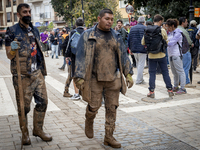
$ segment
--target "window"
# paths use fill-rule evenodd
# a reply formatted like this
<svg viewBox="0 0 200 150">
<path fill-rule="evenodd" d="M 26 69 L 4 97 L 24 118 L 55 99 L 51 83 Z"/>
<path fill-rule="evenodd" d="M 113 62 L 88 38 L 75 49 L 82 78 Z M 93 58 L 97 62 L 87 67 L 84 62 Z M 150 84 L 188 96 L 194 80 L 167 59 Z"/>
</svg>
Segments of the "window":
<svg viewBox="0 0 200 150">
<path fill-rule="evenodd" d="M 14 13 L 14 22 L 15 22 L 19 21 L 17 19 L 17 13 Z"/>
<path fill-rule="evenodd" d="M 40 7 L 38 6 L 37 5 L 35 10 L 36 14 L 40 14 Z"/>
<path fill-rule="evenodd" d="M 11 7 L 11 0 L 6 0 L 6 7 Z"/>
<path fill-rule="evenodd" d="M 119 1 L 119 8 L 125 8 L 127 4 L 124 4 L 124 0 L 120 0 L 122 1 Z"/>
<path fill-rule="evenodd" d="M 45 5 L 44 7 L 45 7 L 44 11 L 45 9 L 45 18 L 51 18 L 51 15 L 49 5 Z"/>
<path fill-rule="evenodd" d="M 11 15 L 10 11 L 8 14 L 7 12 L 7 22 L 12 22 Z"/>
<path fill-rule="evenodd" d="M 16 0 L 13 0 L 13 6 L 16 5 Z"/>
</svg>

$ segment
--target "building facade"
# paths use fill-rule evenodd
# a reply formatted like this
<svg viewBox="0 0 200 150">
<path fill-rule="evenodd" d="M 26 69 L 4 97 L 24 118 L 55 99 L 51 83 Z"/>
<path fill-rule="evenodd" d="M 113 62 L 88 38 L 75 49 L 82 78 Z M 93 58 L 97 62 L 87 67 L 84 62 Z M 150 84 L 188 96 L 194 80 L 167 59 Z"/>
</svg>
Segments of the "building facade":
<svg viewBox="0 0 200 150">
<path fill-rule="evenodd" d="M 0 0 L 0 36 L 3 36 L 5 33 L 6 28 L 9 26 L 11 26 L 18 22 L 17 13 L 17 6 L 19 3 L 23 3 L 25 1 L 23 0 Z"/>
<path fill-rule="evenodd" d="M 51 22 L 53 22 L 55 28 L 62 28 L 65 24 L 61 17 L 57 17 L 55 12 L 54 11 L 50 2 L 52 0 L 24 0 L 24 2 L 30 5 L 32 18 L 32 22 L 34 26 L 39 27 L 42 25 L 48 26 L 47 25 Z"/>
</svg>

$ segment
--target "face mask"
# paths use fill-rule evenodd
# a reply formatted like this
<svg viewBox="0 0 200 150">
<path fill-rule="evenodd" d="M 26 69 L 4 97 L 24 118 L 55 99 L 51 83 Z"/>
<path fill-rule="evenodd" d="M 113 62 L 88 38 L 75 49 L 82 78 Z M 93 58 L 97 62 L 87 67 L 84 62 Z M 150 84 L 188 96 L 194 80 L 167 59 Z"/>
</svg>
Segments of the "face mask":
<svg viewBox="0 0 200 150">
<path fill-rule="evenodd" d="M 25 24 L 29 24 L 31 21 L 31 17 L 29 16 L 24 16 L 23 18 L 22 16 L 22 20 Z"/>
</svg>

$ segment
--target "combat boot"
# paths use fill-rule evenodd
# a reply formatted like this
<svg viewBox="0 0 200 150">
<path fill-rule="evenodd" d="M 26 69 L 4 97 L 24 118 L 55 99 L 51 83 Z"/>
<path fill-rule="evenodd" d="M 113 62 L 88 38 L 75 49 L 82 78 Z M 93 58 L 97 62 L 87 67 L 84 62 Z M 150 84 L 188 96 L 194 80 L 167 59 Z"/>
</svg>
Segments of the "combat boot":
<svg viewBox="0 0 200 150">
<path fill-rule="evenodd" d="M 35 110 L 37 109 L 34 109 L 33 122 L 33 127 L 34 125 L 33 132 L 33 136 L 39 137 L 44 141 L 52 141 L 52 136 L 48 134 L 43 131 L 43 126 L 45 114 L 45 112 L 39 112 Z"/>
<path fill-rule="evenodd" d="M 104 141 L 104 145 L 111 146 L 113 148 L 121 148 L 121 144 L 113 137 L 114 128 L 115 128 L 113 124 L 113 126 L 109 125 L 106 125 L 105 128 L 105 134 Z"/>
<path fill-rule="evenodd" d="M 86 107 L 86 111 L 85 118 L 86 116 L 85 125 L 85 135 L 89 138 L 93 138 L 94 136 L 93 125 L 94 119 L 97 113 L 97 110 L 96 112 L 92 112 L 89 110 L 89 106 Z"/>
<path fill-rule="evenodd" d="M 69 93 L 64 91 L 63 97 L 71 97 L 73 96 Z"/>
<path fill-rule="evenodd" d="M 26 122 L 24 128 L 22 125 L 21 118 L 20 121 L 20 126 L 22 133 L 22 144 L 25 145 L 31 145 L 31 141 L 29 135 L 28 126 L 27 128 L 28 124 L 27 116 L 26 114 L 25 119 Z"/>
<path fill-rule="evenodd" d="M 72 97 L 72 96 L 69 92 L 69 87 L 67 86 L 65 86 L 65 90 L 63 96 L 64 97 Z"/>
</svg>

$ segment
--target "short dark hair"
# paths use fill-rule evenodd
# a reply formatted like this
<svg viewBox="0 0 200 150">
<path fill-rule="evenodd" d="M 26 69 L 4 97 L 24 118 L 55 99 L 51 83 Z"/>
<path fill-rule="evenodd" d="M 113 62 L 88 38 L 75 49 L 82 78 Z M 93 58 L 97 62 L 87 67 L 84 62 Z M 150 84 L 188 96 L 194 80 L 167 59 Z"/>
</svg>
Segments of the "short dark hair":
<svg viewBox="0 0 200 150">
<path fill-rule="evenodd" d="M 120 18 L 119 20 L 118 18 L 117 23 L 120 22 L 123 24 L 123 22 Z"/>
<path fill-rule="evenodd" d="M 186 21 L 186 17 L 180 17 L 179 19 L 179 23 L 181 26 L 183 22 L 184 23 Z"/>
<path fill-rule="evenodd" d="M 109 8 L 105 8 L 99 12 L 99 16 L 102 17 L 103 17 L 105 13 L 112 14 L 113 14 L 112 10 L 108 9 Z"/>
<path fill-rule="evenodd" d="M 18 5 L 17 8 L 17 12 L 19 13 L 22 7 L 29 8 L 31 7 L 26 3 L 22 3 Z"/>
<path fill-rule="evenodd" d="M 146 25 L 152 25 L 154 24 L 150 21 L 146 21 Z"/>
<path fill-rule="evenodd" d="M 76 22 L 76 26 L 83 26 L 84 24 L 84 20 L 80 17 L 78 18 L 77 18 Z"/>
<path fill-rule="evenodd" d="M 154 16 L 153 22 L 158 22 L 164 20 L 164 19 L 161 15 L 157 14 Z"/>
<path fill-rule="evenodd" d="M 168 19 L 166 22 L 167 25 L 170 26 L 174 25 L 175 28 L 178 28 L 176 27 L 180 24 L 179 23 L 177 19 Z"/>
</svg>

